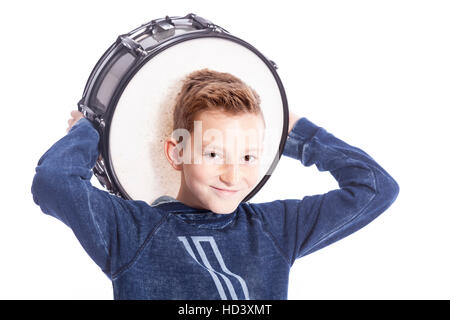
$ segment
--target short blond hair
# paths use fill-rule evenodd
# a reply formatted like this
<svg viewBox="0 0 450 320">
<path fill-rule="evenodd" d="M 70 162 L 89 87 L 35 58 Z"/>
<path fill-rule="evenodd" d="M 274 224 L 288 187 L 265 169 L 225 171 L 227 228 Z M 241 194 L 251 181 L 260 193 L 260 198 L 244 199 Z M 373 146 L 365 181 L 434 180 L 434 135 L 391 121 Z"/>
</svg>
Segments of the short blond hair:
<svg viewBox="0 0 450 320">
<path fill-rule="evenodd" d="M 180 129 L 185 129 L 192 134 L 193 130 L 193 122 L 197 114 L 202 111 L 206 111 L 217 110 L 234 115 L 242 113 L 250 113 L 261 116 L 264 123 L 264 118 L 260 106 L 260 98 L 256 91 L 241 80 L 229 73 L 219 72 L 205 68 L 191 73 L 184 78 L 182 87 L 176 98 L 173 116 L 173 130 Z"/>
</svg>

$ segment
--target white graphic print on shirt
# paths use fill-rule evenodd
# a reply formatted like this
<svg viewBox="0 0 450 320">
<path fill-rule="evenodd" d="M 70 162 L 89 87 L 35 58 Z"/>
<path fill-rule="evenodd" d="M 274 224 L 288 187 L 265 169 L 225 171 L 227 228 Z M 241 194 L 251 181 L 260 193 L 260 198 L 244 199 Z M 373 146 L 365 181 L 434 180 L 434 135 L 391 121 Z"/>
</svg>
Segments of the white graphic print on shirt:
<svg viewBox="0 0 450 320">
<path fill-rule="evenodd" d="M 201 259 L 202 263 L 197 259 L 187 237 L 179 236 L 178 238 L 183 244 L 189 254 L 199 265 L 207 270 L 211 276 L 214 282 L 222 300 L 227 300 L 227 296 L 218 275 L 220 275 L 227 287 L 232 300 L 238 300 L 238 298 L 234 286 L 227 275 L 231 276 L 238 280 L 239 283 L 246 300 L 249 300 L 249 296 L 246 282 L 238 275 L 230 271 L 226 266 L 213 236 L 190 236 L 193 242 L 196 250 Z M 201 242 L 209 242 L 215 256 L 223 272 L 223 273 L 216 270 L 212 267 L 204 250 L 200 243 Z"/>
</svg>

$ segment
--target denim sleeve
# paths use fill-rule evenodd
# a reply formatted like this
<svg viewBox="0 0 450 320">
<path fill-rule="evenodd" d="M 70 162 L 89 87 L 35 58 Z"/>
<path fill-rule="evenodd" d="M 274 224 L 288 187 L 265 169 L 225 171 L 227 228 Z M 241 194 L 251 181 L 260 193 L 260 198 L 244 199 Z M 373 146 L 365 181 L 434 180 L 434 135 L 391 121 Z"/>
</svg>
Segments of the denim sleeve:
<svg viewBox="0 0 450 320">
<path fill-rule="evenodd" d="M 329 171 L 338 182 L 339 188 L 320 195 L 306 196 L 302 199 L 288 199 L 256 204 L 249 204 L 261 220 L 267 232 L 272 238 L 290 265 L 297 259 L 337 241 L 362 228 L 386 210 L 396 199 L 399 192 L 399 185 L 374 159 L 362 150 L 352 146 L 337 138 L 323 128 L 319 127 L 304 117 L 297 121 L 289 134 L 283 151 L 283 155 L 299 160 L 305 167 L 315 164 L 319 171 Z"/>
<path fill-rule="evenodd" d="M 99 189 L 91 185 L 90 180 L 93 174 L 92 170 L 98 157 L 99 134 L 88 119 L 81 118 L 66 135 L 54 144 L 39 160 L 33 180 L 31 190 L 34 202 L 39 205 L 42 211 L 60 220 L 71 228 L 85 250 L 89 255 L 110 279 L 123 266 L 131 261 L 142 243 L 161 217 L 158 210 L 150 212 L 144 212 L 145 205 L 143 201 L 136 201 L 126 200 Z M 143 224 L 144 219 L 149 220 Z"/>
</svg>

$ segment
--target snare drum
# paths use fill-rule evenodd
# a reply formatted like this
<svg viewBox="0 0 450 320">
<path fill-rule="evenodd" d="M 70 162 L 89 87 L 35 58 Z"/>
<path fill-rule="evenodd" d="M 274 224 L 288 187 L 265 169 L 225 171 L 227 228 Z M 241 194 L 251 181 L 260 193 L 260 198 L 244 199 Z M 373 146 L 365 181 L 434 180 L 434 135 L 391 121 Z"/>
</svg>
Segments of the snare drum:
<svg viewBox="0 0 450 320">
<path fill-rule="evenodd" d="M 78 109 L 94 124 L 100 135 L 99 150 L 101 157 L 96 162 L 93 172 L 99 181 L 109 192 L 126 199 L 143 200 L 151 204 L 158 197 L 165 194 L 176 197 L 180 186 L 180 172 L 173 170 L 164 155 L 164 141 L 172 132 L 172 114 L 176 95 L 181 87 L 181 79 L 193 71 L 204 68 L 233 74 L 255 89 L 261 100 L 261 107 L 266 123 L 263 163 L 258 184 L 243 201 L 247 201 L 256 194 L 267 181 L 280 159 L 288 133 L 288 105 L 283 85 L 276 71 L 276 64 L 267 58 L 251 45 L 211 22 L 194 14 L 189 14 L 183 17 L 167 17 L 153 20 L 126 34 L 120 35 L 98 61 L 88 79 L 82 98 L 78 104 Z"/>
</svg>

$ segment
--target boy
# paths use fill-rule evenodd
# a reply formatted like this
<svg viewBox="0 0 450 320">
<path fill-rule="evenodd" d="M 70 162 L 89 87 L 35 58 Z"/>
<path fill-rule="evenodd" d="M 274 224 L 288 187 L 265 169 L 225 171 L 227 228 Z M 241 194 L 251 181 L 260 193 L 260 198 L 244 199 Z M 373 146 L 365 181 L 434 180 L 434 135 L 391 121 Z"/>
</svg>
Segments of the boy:
<svg viewBox="0 0 450 320">
<path fill-rule="evenodd" d="M 308 120 L 290 114 L 289 133 L 283 155 L 299 160 L 305 167 L 315 164 L 320 171 L 329 171 L 338 181 L 340 188 L 321 195 L 259 203 L 241 202 L 257 183 L 257 171 L 265 123 L 259 105 L 260 101 L 256 92 L 233 75 L 203 69 L 188 75 L 177 98 L 174 113 L 174 129 L 183 129 L 192 134 L 194 121 L 202 121 L 202 145 L 189 136 L 180 139 L 175 135 L 165 142 L 165 154 L 172 167 L 181 173 L 181 184 L 177 198 L 162 195 L 150 205 L 143 201 L 125 200 L 94 187 L 89 183 L 98 153 L 99 135 L 90 122 L 78 112 L 73 112 L 74 119 L 69 120 L 68 134 L 53 145 L 39 160 L 32 186 L 33 199 L 43 211 L 59 219 L 71 228 L 88 254 L 113 282 L 114 299 L 287 299 L 289 271 L 295 260 L 326 246 L 360 229 L 388 208 L 395 200 L 400 189 L 396 181 L 365 152 L 344 142 Z M 252 143 L 242 143 L 236 148 L 232 141 L 254 128 Z"/>
</svg>

